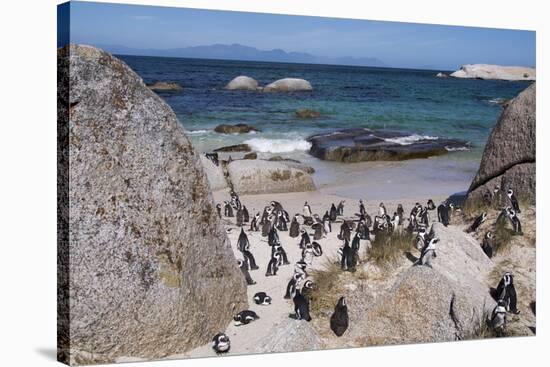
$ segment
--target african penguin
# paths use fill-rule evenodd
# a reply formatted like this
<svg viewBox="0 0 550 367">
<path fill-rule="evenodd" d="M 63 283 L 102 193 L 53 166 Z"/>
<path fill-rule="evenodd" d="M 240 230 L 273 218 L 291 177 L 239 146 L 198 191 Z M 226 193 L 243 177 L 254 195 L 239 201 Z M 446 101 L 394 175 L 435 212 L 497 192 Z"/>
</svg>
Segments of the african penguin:
<svg viewBox="0 0 550 367">
<path fill-rule="evenodd" d="M 311 265 L 313 260 L 313 249 L 312 244 L 306 244 L 305 248 L 302 251 L 302 259 L 307 265 Z"/>
<path fill-rule="evenodd" d="M 507 319 L 507 313 L 505 303 L 503 300 L 498 300 L 497 304 L 493 310 L 491 315 L 490 324 L 493 330 L 494 330 L 499 334 L 503 332 L 506 327 Z"/>
<path fill-rule="evenodd" d="M 355 261 L 356 259 L 353 253 L 352 249 L 349 245 L 349 243 L 346 239 L 342 248 L 341 263 L 341 269 L 345 271 L 354 271 L 356 265 Z"/>
<path fill-rule="evenodd" d="M 281 254 L 277 251 L 271 258 L 268 264 L 265 276 L 267 277 L 270 276 L 276 276 L 279 268 L 279 265 L 282 260 L 281 259 Z"/>
<path fill-rule="evenodd" d="M 296 290 L 296 293 L 293 299 L 294 305 L 295 314 L 294 315 L 297 320 L 302 320 L 311 321 L 311 318 L 309 310 L 309 302 L 307 298 L 299 291 L 301 290 Z"/>
<path fill-rule="evenodd" d="M 303 209 L 303 216 L 306 217 L 312 217 L 312 213 L 311 208 L 308 203 L 307 200 L 304 204 Z"/>
<path fill-rule="evenodd" d="M 331 223 L 332 222 L 335 222 L 337 218 L 337 211 L 336 206 L 332 203 L 329 214 Z"/>
<path fill-rule="evenodd" d="M 523 235 L 521 224 L 515 210 L 511 208 L 507 210 L 508 217 L 511 223 L 513 228 L 514 234 L 521 235 Z"/>
<path fill-rule="evenodd" d="M 235 315 L 233 318 L 235 326 L 246 325 L 253 321 L 254 321 L 260 318 L 254 311 L 248 310 L 244 310 Z"/>
<path fill-rule="evenodd" d="M 213 152 L 215 153 L 205 153 L 206 158 L 210 160 L 215 166 L 219 166 L 219 157 L 217 152 Z"/>
<path fill-rule="evenodd" d="M 240 269 L 243 274 L 247 283 L 247 285 L 252 285 L 257 283 L 251 278 L 249 271 L 249 267 L 248 263 L 244 260 L 240 260 L 240 258 L 237 262 Z"/>
<path fill-rule="evenodd" d="M 520 210 L 518 201 L 512 189 L 510 189 L 507 191 L 507 195 L 509 199 L 513 209 L 518 213 L 521 213 L 521 210 Z"/>
<path fill-rule="evenodd" d="M 481 247 L 484 253 L 490 258 L 492 258 L 493 254 L 493 234 L 491 231 L 487 231 L 482 242 L 482 243 Z"/>
<path fill-rule="evenodd" d="M 475 232 L 483 222 L 485 222 L 488 213 L 484 212 L 478 216 L 466 231 L 468 233 Z"/>
<path fill-rule="evenodd" d="M 324 226 L 322 223 L 316 222 L 318 223 L 315 223 L 310 227 L 315 230 L 314 231 L 313 239 L 316 240 L 320 240 L 324 235 Z"/>
<path fill-rule="evenodd" d="M 250 220 L 250 216 L 247 208 L 245 207 L 247 206 L 243 206 L 242 208 L 243 216 L 243 222 L 248 223 Z"/>
<path fill-rule="evenodd" d="M 300 232 L 300 226 L 298 220 L 299 215 L 297 213 L 293 218 L 291 222 L 289 233 L 289 235 L 291 238 L 295 238 L 299 236 Z"/>
<path fill-rule="evenodd" d="M 361 198 L 359 201 L 359 212 L 361 216 L 366 216 L 366 210 L 363 202 Z"/>
<path fill-rule="evenodd" d="M 314 241 L 312 244 L 313 254 L 314 256 L 318 257 L 322 256 L 323 252 L 321 245 L 317 242 Z"/>
<path fill-rule="evenodd" d="M 351 231 L 347 222 L 345 221 L 344 221 L 341 226 L 340 229 L 340 233 L 337 237 L 341 240 L 345 240 L 350 241 L 351 239 Z"/>
<path fill-rule="evenodd" d="M 312 243 L 309 235 L 306 230 L 302 228 L 300 231 L 301 233 L 301 239 L 299 245 L 300 249 L 301 249 L 305 248 L 306 244 Z"/>
<path fill-rule="evenodd" d="M 513 280 L 513 276 L 511 272 L 506 272 L 501 279 L 497 287 L 496 291 L 497 299 L 504 301 L 507 310 L 515 314 L 519 314 L 521 312 L 517 308 L 517 297 L 515 288 Z"/>
<path fill-rule="evenodd" d="M 337 207 L 337 215 L 339 216 L 343 216 L 344 212 L 344 208 L 345 200 L 341 200 L 343 201 L 340 201 Z"/>
<path fill-rule="evenodd" d="M 230 348 L 230 342 L 229 338 L 226 334 L 222 333 L 218 333 L 213 337 L 212 342 L 212 347 L 217 354 L 220 354 L 229 352 Z"/>
<path fill-rule="evenodd" d="M 238 209 L 237 208 L 236 217 L 236 224 L 238 227 L 242 227 L 243 225 L 244 219 L 244 215 L 242 207 Z"/>
<path fill-rule="evenodd" d="M 427 209 L 430 210 L 435 210 L 436 208 L 435 204 L 432 199 L 429 199 L 427 202 Z"/>
<path fill-rule="evenodd" d="M 333 313 L 330 319 L 330 328 L 338 337 L 342 336 L 347 329 L 349 324 L 349 319 L 347 305 L 344 297 L 340 297 L 336 305 Z"/>
<path fill-rule="evenodd" d="M 398 204 L 397 209 L 397 213 L 400 219 L 400 223 L 399 224 L 401 225 L 403 221 L 404 217 L 404 210 L 402 204 Z"/>
<path fill-rule="evenodd" d="M 381 202 L 379 206 L 379 216 L 381 217 L 386 215 L 387 213 L 385 206 L 382 202 Z"/>
<path fill-rule="evenodd" d="M 221 208 L 221 204 L 219 203 L 215 205 L 217 206 L 216 207 L 217 213 L 220 219 L 222 217 Z"/>
<path fill-rule="evenodd" d="M 250 225 L 250 231 L 255 231 L 253 232 L 259 231 L 259 222 L 258 224 L 260 217 L 260 213 L 258 212 L 254 217 L 251 222 Z"/>
<path fill-rule="evenodd" d="M 233 210 L 230 203 L 228 201 L 224 201 L 224 215 L 227 217 L 234 217 Z"/>
<path fill-rule="evenodd" d="M 270 296 L 269 296 L 264 292 L 257 292 L 253 297 L 255 304 L 260 305 L 270 305 L 272 300 Z"/>
<path fill-rule="evenodd" d="M 364 219 L 363 219 L 361 220 L 360 220 L 357 226 L 356 232 L 359 233 L 360 238 L 364 240 L 370 240 L 370 232 L 368 227 Z"/>
<path fill-rule="evenodd" d="M 290 299 L 294 297 L 296 290 L 299 286 L 300 282 L 306 277 L 303 273 L 294 273 L 287 285 L 286 292 L 284 296 L 285 299 Z"/>
<path fill-rule="evenodd" d="M 437 257 L 437 255 L 435 251 L 435 245 L 439 242 L 439 238 L 433 238 L 425 245 L 421 252 L 419 263 L 421 265 L 425 265 L 429 267 L 433 267 L 431 265 L 431 261 L 432 259 Z"/>
<path fill-rule="evenodd" d="M 294 270 L 295 273 L 302 274 L 304 278 L 307 278 L 308 274 L 306 270 L 307 266 L 307 264 L 302 260 L 300 260 L 296 262 Z"/>
<path fill-rule="evenodd" d="M 438 221 L 444 225 L 446 227 L 448 226 L 450 222 L 449 213 L 449 209 L 446 203 L 442 203 L 437 207 Z"/>
</svg>

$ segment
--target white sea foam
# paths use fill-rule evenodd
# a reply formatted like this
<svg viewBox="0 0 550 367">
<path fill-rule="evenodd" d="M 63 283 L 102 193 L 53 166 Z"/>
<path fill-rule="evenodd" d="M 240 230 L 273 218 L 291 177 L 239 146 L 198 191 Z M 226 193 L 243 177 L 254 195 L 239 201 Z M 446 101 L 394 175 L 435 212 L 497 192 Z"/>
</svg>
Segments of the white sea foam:
<svg viewBox="0 0 550 367">
<path fill-rule="evenodd" d="M 394 143 L 402 145 L 409 145 L 422 140 L 435 140 L 439 139 L 438 137 L 425 135 L 414 134 L 412 135 L 395 138 L 386 138 L 384 139 L 385 141 Z"/>
<path fill-rule="evenodd" d="M 197 135 L 206 134 L 210 132 L 211 132 L 211 130 L 207 130 L 201 129 L 203 130 L 191 130 L 185 131 L 190 135 Z"/>
<path fill-rule="evenodd" d="M 267 153 L 283 153 L 295 151 L 305 151 L 310 149 L 311 143 L 301 139 L 276 139 L 258 138 L 255 138 L 244 141 L 244 142 L 252 147 L 252 149 L 258 152 Z"/>
<path fill-rule="evenodd" d="M 470 149 L 467 147 L 451 147 L 445 146 L 445 149 L 450 152 L 459 151 L 467 151 Z"/>
</svg>

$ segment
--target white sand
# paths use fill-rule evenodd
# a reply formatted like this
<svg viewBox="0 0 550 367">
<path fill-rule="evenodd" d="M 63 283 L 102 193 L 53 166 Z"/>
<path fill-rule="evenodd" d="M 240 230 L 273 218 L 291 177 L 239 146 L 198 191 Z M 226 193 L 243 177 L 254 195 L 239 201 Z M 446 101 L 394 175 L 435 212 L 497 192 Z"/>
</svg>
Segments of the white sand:
<svg viewBox="0 0 550 367">
<path fill-rule="evenodd" d="M 301 259 L 301 251 L 298 246 L 301 237 L 291 238 L 287 232 L 278 232 L 283 247 L 287 253 L 291 264 L 282 266 L 276 276 L 265 277 L 266 268 L 271 256 L 271 249 L 267 242 L 267 238 L 261 237 L 261 232 L 248 232 L 249 224 L 244 227 L 251 245 L 251 250 L 260 269 L 250 272 L 252 277 L 257 283 L 248 287 L 249 308 L 259 315 L 260 319 L 249 324 L 236 327 L 232 321 L 224 332 L 229 336 L 231 343 L 231 350 L 229 354 L 247 354 L 259 352 L 256 348 L 259 341 L 270 336 L 279 323 L 288 318 L 293 311 L 293 301 L 283 299 L 287 284 L 293 273 L 295 262 Z M 336 205 L 342 200 L 346 200 L 344 211 L 344 218 L 353 218 L 358 211 L 358 200 L 345 198 L 316 191 L 312 192 L 240 196 L 241 201 L 247 208 L 252 218 L 256 212 L 262 212 L 264 207 L 272 200 L 279 201 L 292 218 L 296 212 L 301 214 L 304 201 L 308 201 L 313 212 L 322 216 L 332 203 Z M 323 249 L 323 255 L 313 260 L 312 266 L 309 270 L 321 267 L 330 257 L 334 258 L 342 242 L 336 238 L 343 220 L 339 219 L 332 227 L 332 233 L 319 241 Z M 205 345 L 185 353 L 172 356 L 168 358 L 196 358 L 216 355 L 211 347 L 210 341 L 205 341 Z M 406 214 L 410 211 L 415 202 L 420 202 L 425 205 L 429 197 L 415 199 L 384 201 L 389 214 L 393 214 L 398 203 L 402 203 Z M 242 258 L 241 254 L 236 248 L 237 239 L 241 229 L 235 226 L 235 218 L 224 218 L 227 222 L 226 228 L 231 228 L 229 235 L 233 249 L 236 258 Z M 253 301 L 254 294 L 261 291 L 265 292 L 273 298 L 271 306 L 257 306 Z M 373 217 L 378 211 L 379 201 L 364 201 L 367 211 Z M 214 193 L 214 199 L 216 203 L 229 199 L 228 191 L 219 191 Z M 446 197 L 432 197 L 437 206 Z M 365 246 L 366 241 L 361 241 L 361 247 Z"/>
</svg>

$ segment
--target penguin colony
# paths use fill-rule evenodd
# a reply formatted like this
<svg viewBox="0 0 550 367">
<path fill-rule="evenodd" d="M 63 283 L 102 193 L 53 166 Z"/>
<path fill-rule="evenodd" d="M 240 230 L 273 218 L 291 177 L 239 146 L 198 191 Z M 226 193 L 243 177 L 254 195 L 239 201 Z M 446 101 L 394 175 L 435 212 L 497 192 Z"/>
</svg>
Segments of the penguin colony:
<svg viewBox="0 0 550 367">
<path fill-rule="evenodd" d="M 258 292 L 252 297 L 255 304 L 268 307 L 272 301 L 272 296 L 292 300 L 289 317 L 298 320 L 311 321 L 310 304 L 310 294 L 315 288 L 314 280 L 309 278 L 308 270 L 312 265 L 316 258 L 324 255 L 321 242 L 340 222 L 337 238 L 343 242 L 338 251 L 341 271 L 355 271 L 358 264 L 361 241 L 370 241 L 374 237 L 404 231 L 416 235 L 414 244 L 421 254 L 415 265 L 431 267 L 437 256 L 437 245 L 439 241 L 430 225 L 430 212 L 435 211 L 439 222 L 446 226 L 450 224 L 454 214 L 462 210 L 451 202 L 443 202 L 437 207 L 431 198 L 425 205 L 415 203 L 407 218 L 403 206 L 399 204 L 391 217 L 384 203 L 380 203 L 377 214 L 372 217 L 367 213 L 363 201 L 359 200 L 358 212 L 350 218 L 344 218 L 345 201 L 334 204 L 321 216 L 313 212 L 307 201 L 303 205 L 302 213 L 296 213 L 291 217 L 280 202 L 272 201 L 259 212 L 250 215 L 246 207 L 241 202 L 237 193 L 230 191 L 230 200 L 215 206 L 220 218 L 235 218 L 235 222 L 240 229 L 236 247 L 243 257 L 236 261 L 248 285 L 256 284 L 250 272 L 259 269 L 251 249 L 247 232 L 259 232 L 271 248 L 271 253 L 265 273 L 265 277 L 276 277 L 281 266 L 293 266 L 293 273 L 290 279 L 284 280 L 287 284 L 285 293 L 280 295 L 269 295 L 263 291 Z M 492 328 L 499 334 L 506 328 L 506 313 L 511 312 L 518 314 L 517 299 L 511 272 L 503 275 L 496 292 L 498 302 L 492 313 L 489 321 Z M 340 297 L 330 318 L 330 328 L 336 336 L 341 337 L 349 327 L 348 306 L 344 297 Z M 504 208 L 496 221 L 500 224 L 508 221 L 516 234 L 522 234 L 518 215 L 521 211 L 512 189 L 506 192 L 510 205 Z M 217 354 L 227 353 L 230 349 L 230 342 L 228 336 L 220 332 L 212 339 L 212 347 Z M 244 309 L 234 316 L 235 326 L 245 326 L 261 317 L 253 311 Z M 480 247 L 488 257 L 492 257 L 493 247 L 492 243 L 493 233 L 488 230 Z M 283 246 L 298 246 L 301 251 L 301 258 L 292 265 Z M 487 213 L 482 213 L 472 222 L 465 232 L 476 232 L 480 226 L 487 218 Z M 278 232 L 288 232 L 290 238 L 295 239 L 295 243 L 282 244 Z M 492 197 L 500 193 L 496 189 Z M 216 161 L 215 157 L 208 158 Z"/>
</svg>

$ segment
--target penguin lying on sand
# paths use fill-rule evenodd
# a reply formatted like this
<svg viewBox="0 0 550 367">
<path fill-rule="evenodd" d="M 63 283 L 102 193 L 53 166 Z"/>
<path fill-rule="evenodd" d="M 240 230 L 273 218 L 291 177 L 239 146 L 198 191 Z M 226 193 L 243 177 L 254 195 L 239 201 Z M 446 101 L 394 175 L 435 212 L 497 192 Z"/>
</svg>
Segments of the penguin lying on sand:
<svg viewBox="0 0 550 367">
<path fill-rule="evenodd" d="M 264 292 L 258 292 L 253 297 L 255 304 L 260 305 L 270 305 L 272 300 L 270 296 L 269 296 Z"/>
<path fill-rule="evenodd" d="M 253 321 L 254 321 L 260 318 L 254 311 L 248 310 L 244 310 L 235 315 L 233 318 L 235 326 L 246 325 Z"/>
<path fill-rule="evenodd" d="M 230 348 L 230 342 L 229 338 L 226 334 L 222 333 L 218 333 L 213 337 L 212 342 L 212 347 L 217 354 L 220 354 L 229 352 Z"/>
</svg>

